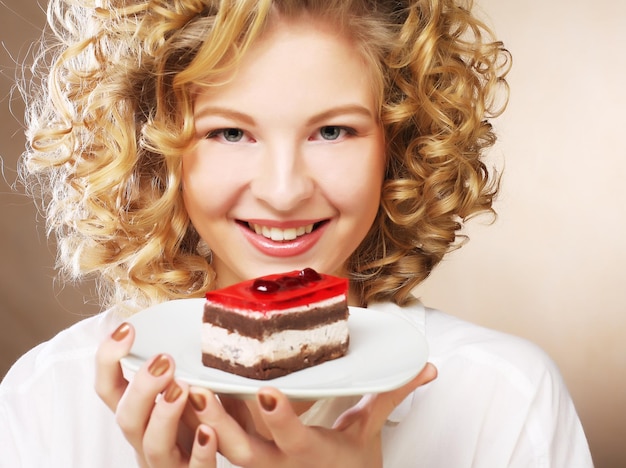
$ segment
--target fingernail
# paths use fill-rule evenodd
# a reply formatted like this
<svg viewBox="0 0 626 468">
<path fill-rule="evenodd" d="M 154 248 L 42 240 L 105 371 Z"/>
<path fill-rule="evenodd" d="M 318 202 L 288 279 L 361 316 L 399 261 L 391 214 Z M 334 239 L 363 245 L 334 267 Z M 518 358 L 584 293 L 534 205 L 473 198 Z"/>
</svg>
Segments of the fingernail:
<svg viewBox="0 0 626 468">
<path fill-rule="evenodd" d="M 130 330 L 130 325 L 125 322 L 118 326 L 118 327 L 111 335 L 112 339 L 116 341 L 122 341 L 128 334 Z"/>
<path fill-rule="evenodd" d="M 165 354 L 161 354 L 152 362 L 148 369 L 149 372 L 152 376 L 157 377 L 162 376 L 169 368 L 170 364 L 169 360 Z"/>
<path fill-rule="evenodd" d="M 260 404 L 264 410 L 268 412 L 272 412 L 276 407 L 277 403 L 277 401 L 273 396 L 266 394 L 260 393 L 258 397 Z"/>
<path fill-rule="evenodd" d="M 210 439 L 210 436 L 200 427 L 199 426 L 197 436 L 197 440 L 200 446 L 205 446 L 209 443 Z"/>
<path fill-rule="evenodd" d="M 206 400 L 204 396 L 204 395 L 191 392 L 189 395 L 189 400 L 193 408 L 198 412 L 202 412 L 206 407 Z"/>
<path fill-rule="evenodd" d="M 172 382 L 167 388 L 163 396 L 164 400 L 169 403 L 172 403 L 178 399 L 182 395 L 182 390 L 180 386 L 175 383 L 177 382 Z"/>
</svg>

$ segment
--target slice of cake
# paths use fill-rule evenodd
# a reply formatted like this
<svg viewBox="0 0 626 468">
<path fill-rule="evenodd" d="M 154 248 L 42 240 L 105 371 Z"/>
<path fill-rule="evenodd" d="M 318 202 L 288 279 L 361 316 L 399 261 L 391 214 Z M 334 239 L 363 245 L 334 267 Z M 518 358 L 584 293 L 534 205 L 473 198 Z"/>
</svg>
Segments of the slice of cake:
<svg viewBox="0 0 626 468">
<path fill-rule="evenodd" d="M 349 342 L 347 297 L 348 283 L 346 279 L 318 273 L 312 269 L 308 268 L 301 271 L 270 275 L 236 284 L 226 288 L 206 293 L 202 327 L 202 361 L 204 365 L 246 377 L 265 380 L 281 376 L 343 356 L 347 351 Z"/>
</svg>

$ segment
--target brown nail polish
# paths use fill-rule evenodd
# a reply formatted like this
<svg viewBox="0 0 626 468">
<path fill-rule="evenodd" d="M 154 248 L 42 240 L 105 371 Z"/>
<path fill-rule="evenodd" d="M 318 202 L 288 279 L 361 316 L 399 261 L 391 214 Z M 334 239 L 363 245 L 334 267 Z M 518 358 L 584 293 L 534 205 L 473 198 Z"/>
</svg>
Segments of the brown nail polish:
<svg viewBox="0 0 626 468">
<path fill-rule="evenodd" d="M 268 412 L 272 412 L 276 408 L 277 402 L 277 401 L 273 396 L 261 393 L 258 397 L 260 404 L 264 410 Z"/>
<path fill-rule="evenodd" d="M 206 407 L 206 400 L 204 396 L 204 395 L 191 392 L 189 395 L 189 400 L 191 404 L 195 411 L 199 412 L 203 411 Z"/>
<path fill-rule="evenodd" d="M 160 354 L 150 365 L 148 370 L 151 375 L 155 377 L 159 377 L 163 375 L 169 368 L 170 364 L 169 360 L 165 354 Z"/>
<path fill-rule="evenodd" d="M 128 334 L 130 330 L 130 325 L 125 322 L 118 326 L 118 327 L 111 335 L 112 339 L 116 341 L 122 341 Z"/>
<path fill-rule="evenodd" d="M 169 403 L 173 403 L 175 401 L 181 396 L 182 392 L 182 388 L 173 381 L 167 388 L 163 395 L 164 400 Z"/>
<path fill-rule="evenodd" d="M 210 438 L 209 434 L 205 433 L 202 428 L 199 428 L 198 431 L 197 436 L 197 440 L 200 446 L 206 446 L 209 442 Z"/>
</svg>

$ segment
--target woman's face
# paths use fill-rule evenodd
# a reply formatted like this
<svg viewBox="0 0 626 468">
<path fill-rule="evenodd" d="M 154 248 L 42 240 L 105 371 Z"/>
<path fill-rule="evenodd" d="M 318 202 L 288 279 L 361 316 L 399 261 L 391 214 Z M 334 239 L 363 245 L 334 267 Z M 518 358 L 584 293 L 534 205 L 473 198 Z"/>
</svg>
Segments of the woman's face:
<svg viewBox="0 0 626 468">
<path fill-rule="evenodd" d="M 236 73 L 224 84 L 203 89 L 196 97 L 194 113 L 198 144 L 183 157 L 183 198 L 192 223 L 212 251 L 212 262 L 220 287 L 261 275 L 311 267 L 321 272 L 343 275 L 346 260 L 364 238 L 377 214 L 385 165 L 383 132 L 378 119 L 378 111 L 369 68 L 350 42 L 314 21 L 287 22 L 279 19 L 244 57 Z"/>
</svg>

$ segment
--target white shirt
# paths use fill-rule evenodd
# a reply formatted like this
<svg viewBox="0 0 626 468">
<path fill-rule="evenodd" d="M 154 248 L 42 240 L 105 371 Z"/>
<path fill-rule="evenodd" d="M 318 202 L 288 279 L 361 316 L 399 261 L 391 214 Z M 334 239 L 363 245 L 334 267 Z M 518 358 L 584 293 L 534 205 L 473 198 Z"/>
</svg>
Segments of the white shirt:
<svg viewBox="0 0 626 468">
<path fill-rule="evenodd" d="M 438 369 L 438 378 L 410 395 L 390 416 L 383 430 L 383 455 L 385 468 L 498 468 L 503 467 L 572 468 L 593 466 L 585 436 L 571 399 L 553 362 L 537 347 L 522 339 L 476 326 L 418 304 L 403 308 L 390 303 L 371 304 L 372 309 L 399 313 L 423 330 L 429 345 L 429 359 Z M 111 310 L 100 315 L 83 320 L 27 353 L 14 365 L 0 385 L 0 467 L 90 467 L 136 467 L 134 452 L 125 440 L 110 411 L 98 398 L 93 388 L 96 346 L 122 321 Z M 352 397 L 321 400 L 301 417 L 306 424 L 330 426 L 338 415 L 357 400 Z M 228 461 L 220 458 L 218 467 L 231 467 Z"/>
</svg>

